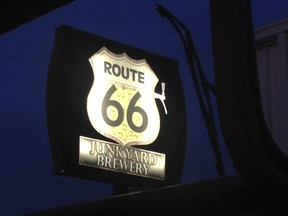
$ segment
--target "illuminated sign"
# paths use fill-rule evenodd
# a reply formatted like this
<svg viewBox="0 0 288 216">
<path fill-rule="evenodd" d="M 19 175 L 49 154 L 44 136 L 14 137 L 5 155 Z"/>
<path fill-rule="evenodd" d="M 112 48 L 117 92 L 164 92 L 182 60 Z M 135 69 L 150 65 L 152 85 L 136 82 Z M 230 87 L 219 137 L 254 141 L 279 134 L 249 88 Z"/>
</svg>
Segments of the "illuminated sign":
<svg viewBox="0 0 288 216">
<path fill-rule="evenodd" d="M 79 164 L 84 165 L 91 166 L 99 168 L 147 177 L 165 179 L 165 154 L 144 150 L 132 148 L 133 145 L 145 145 L 150 144 L 157 138 L 160 128 L 160 119 L 156 103 L 154 98 L 158 98 L 163 101 L 166 99 L 164 91 L 161 95 L 154 92 L 158 79 L 148 64 L 145 59 L 139 60 L 134 60 L 125 54 L 116 55 L 104 47 L 89 59 L 94 73 L 94 81 L 88 96 L 87 103 L 87 111 L 89 119 L 94 129 L 104 136 L 117 142 L 119 145 L 100 140 L 80 136 L 80 149 Z M 164 101 L 165 112 L 167 112 Z"/>
<path fill-rule="evenodd" d="M 133 186 L 158 187 L 180 183 L 185 156 L 186 140 L 186 113 L 183 93 L 179 74 L 177 61 L 88 33 L 64 25 L 56 30 L 54 46 L 48 73 L 47 82 L 46 101 L 48 133 L 52 154 L 54 174 L 87 179 L 111 183 L 121 183 Z"/>
</svg>

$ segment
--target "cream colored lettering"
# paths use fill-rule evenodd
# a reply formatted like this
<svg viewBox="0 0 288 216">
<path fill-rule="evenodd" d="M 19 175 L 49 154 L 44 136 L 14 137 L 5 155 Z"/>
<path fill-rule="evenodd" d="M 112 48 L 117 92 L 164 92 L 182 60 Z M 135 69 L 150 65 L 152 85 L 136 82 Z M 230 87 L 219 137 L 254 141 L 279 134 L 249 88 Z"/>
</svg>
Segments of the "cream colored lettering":
<svg viewBox="0 0 288 216">
<path fill-rule="evenodd" d="M 119 166 L 119 160 L 114 158 L 113 161 L 112 165 L 113 163 L 113 169 L 114 169 L 118 170 Z"/>
<path fill-rule="evenodd" d="M 125 148 L 126 154 L 127 154 L 127 158 L 125 159 L 131 160 L 132 155 L 131 157 L 131 155 L 133 151 L 132 149 Z"/>
<path fill-rule="evenodd" d="M 143 164 L 144 172 L 145 175 L 148 176 L 148 171 L 150 167 L 150 165 L 147 165 Z"/>
<path fill-rule="evenodd" d="M 99 154 L 104 154 L 104 148 L 105 144 L 101 142 L 96 142 L 92 141 L 93 145 L 95 145 L 96 152 Z"/>
<path fill-rule="evenodd" d="M 131 160 L 138 162 L 139 162 L 139 158 L 138 153 L 137 151 L 133 151 L 131 158 Z"/>
<path fill-rule="evenodd" d="M 93 142 L 90 142 L 90 149 L 89 153 L 90 155 L 94 155 L 95 153 L 95 141 L 91 141 Z"/>
<path fill-rule="evenodd" d="M 97 165 L 100 166 L 104 166 L 104 157 L 102 155 L 98 155 L 97 158 Z"/>
<path fill-rule="evenodd" d="M 149 163 L 150 165 L 154 165 L 157 164 L 157 157 L 153 154 L 149 154 Z"/>
<path fill-rule="evenodd" d="M 141 162 L 143 162 L 147 164 L 148 164 L 148 156 L 146 152 L 142 151 L 141 153 L 140 151 L 140 156 L 141 160 L 140 158 Z"/>
<path fill-rule="evenodd" d="M 132 173 L 135 173 L 135 163 L 130 162 L 130 167 L 129 171 Z"/>
<path fill-rule="evenodd" d="M 136 165 L 135 172 L 141 174 L 142 174 L 142 168 L 141 170 L 142 166 L 140 163 L 136 163 Z"/>
<path fill-rule="evenodd" d="M 109 157 L 105 157 L 105 167 L 110 168 L 112 168 L 111 162 L 111 158 Z"/>
<path fill-rule="evenodd" d="M 119 163 L 120 161 L 120 169 L 123 170 L 127 170 L 128 168 L 128 161 L 124 160 L 120 160 Z"/>
</svg>

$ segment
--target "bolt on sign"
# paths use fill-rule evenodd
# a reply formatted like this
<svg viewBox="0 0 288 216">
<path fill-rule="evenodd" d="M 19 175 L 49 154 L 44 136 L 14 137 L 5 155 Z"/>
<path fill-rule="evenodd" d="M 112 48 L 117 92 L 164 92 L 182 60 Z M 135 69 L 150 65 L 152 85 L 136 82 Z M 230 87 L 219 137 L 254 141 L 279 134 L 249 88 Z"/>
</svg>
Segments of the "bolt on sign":
<svg viewBox="0 0 288 216">
<path fill-rule="evenodd" d="M 47 82 L 47 92 L 46 96 L 48 129 L 53 159 L 53 170 L 55 174 L 90 179 L 112 183 L 125 183 L 129 185 L 155 186 L 168 185 L 180 183 L 182 169 L 184 161 L 186 140 L 186 127 L 185 104 L 178 69 L 178 63 L 174 60 L 116 42 L 69 27 L 63 26 L 56 30 L 54 47 L 50 64 Z"/>
</svg>

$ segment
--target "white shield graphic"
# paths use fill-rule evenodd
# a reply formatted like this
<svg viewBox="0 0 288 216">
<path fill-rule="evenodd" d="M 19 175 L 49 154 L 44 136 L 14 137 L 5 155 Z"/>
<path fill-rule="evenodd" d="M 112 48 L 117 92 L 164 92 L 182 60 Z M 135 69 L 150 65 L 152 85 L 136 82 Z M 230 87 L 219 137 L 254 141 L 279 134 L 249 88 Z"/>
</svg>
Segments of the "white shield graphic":
<svg viewBox="0 0 288 216">
<path fill-rule="evenodd" d="M 109 138 L 114 140 L 118 143 L 126 146 L 151 144 L 158 136 L 160 128 L 160 119 L 158 109 L 155 100 L 155 88 L 158 82 L 158 79 L 148 64 L 145 59 L 139 60 L 134 60 L 128 57 L 126 53 L 118 55 L 111 52 L 104 47 L 92 56 L 89 60 L 92 66 L 94 75 L 94 81 L 87 99 L 87 110 L 90 121 L 93 127 L 101 134 Z"/>
</svg>

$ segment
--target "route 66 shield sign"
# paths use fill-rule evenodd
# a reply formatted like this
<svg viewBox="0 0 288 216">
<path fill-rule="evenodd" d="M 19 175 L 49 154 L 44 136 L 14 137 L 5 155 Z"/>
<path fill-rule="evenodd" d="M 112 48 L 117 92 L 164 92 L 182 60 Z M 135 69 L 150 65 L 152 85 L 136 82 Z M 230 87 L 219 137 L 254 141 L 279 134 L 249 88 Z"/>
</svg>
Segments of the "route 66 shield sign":
<svg viewBox="0 0 288 216">
<path fill-rule="evenodd" d="M 150 144 L 157 138 L 160 127 L 160 120 L 157 106 L 155 102 L 154 93 L 155 87 L 158 82 L 158 79 L 148 64 L 145 60 L 134 60 L 128 57 L 125 53 L 117 55 L 111 52 L 104 47 L 89 59 L 94 73 L 94 81 L 87 100 L 87 112 L 91 123 L 96 130 L 101 134 L 116 141 L 120 144 L 127 146 Z"/>
</svg>

